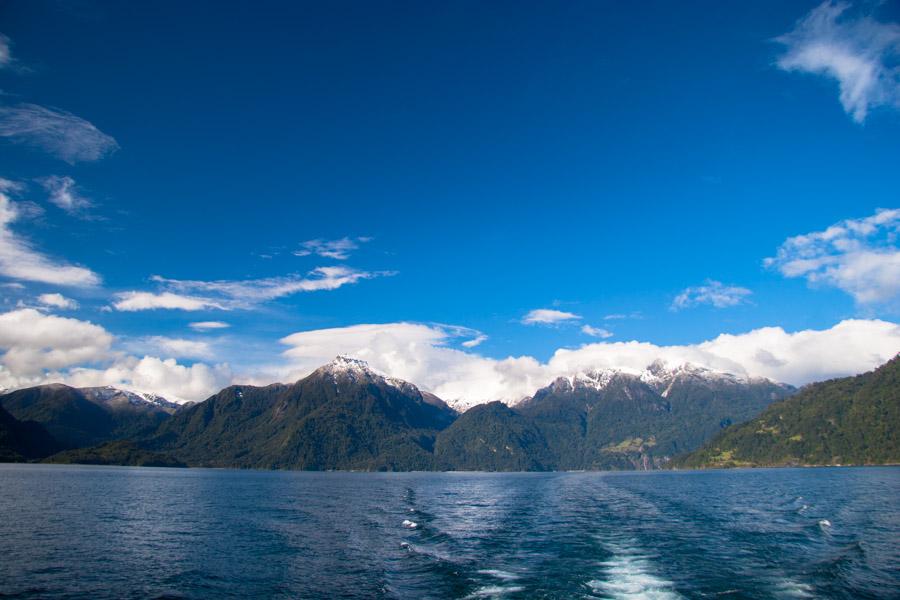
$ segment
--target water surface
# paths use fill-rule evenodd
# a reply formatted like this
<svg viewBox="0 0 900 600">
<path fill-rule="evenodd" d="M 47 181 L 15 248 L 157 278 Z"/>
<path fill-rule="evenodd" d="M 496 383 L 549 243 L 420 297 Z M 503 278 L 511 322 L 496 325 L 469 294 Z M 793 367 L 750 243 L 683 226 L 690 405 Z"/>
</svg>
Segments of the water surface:
<svg viewBox="0 0 900 600">
<path fill-rule="evenodd" d="M 513 474 L 447 473 L 359 474 L 24 465 L 0 465 L 0 595 L 22 598 L 559 598 L 900 598 L 900 468 L 742 470 L 674 473 L 553 473 Z"/>
</svg>

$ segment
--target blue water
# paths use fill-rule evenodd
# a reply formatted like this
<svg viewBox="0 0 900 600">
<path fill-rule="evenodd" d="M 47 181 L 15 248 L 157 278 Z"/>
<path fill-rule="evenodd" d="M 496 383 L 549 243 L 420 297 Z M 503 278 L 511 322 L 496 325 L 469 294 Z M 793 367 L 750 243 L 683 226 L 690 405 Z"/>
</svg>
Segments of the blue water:
<svg viewBox="0 0 900 600">
<path fill-rule="evenodd" d="M 672 473 L 468 474 L 456 473 L 358 474 L 21 465 L 0 465 L 0 595 L 28 598 L 555 598 L 900 598 L 900 468 L 801 469 Z"/>
</svg>

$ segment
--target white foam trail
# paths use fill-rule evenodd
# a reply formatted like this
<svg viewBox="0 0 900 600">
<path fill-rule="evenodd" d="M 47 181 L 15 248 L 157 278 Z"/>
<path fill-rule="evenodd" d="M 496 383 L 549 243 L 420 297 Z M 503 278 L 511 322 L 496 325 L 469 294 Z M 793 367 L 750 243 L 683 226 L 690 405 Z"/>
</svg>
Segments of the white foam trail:
<svg viewBox="0 0 900 600">
<path fill-rule="evenodd" d="M 508 581 L 514 580 L 520 578 L 516 574 L 505 571 L 494 569 L 484 569 L 478 571 L 477 570 L 478 574 L 487 575 L 503 580 Z"/>
<path fill-rule="evenodd" d="M 506 587 L 498 586 L 486 586 L 478 589 L 465 598 L 486 598 L 497 597 L 512 593 L 524 591 L 524 587 L 520 586 L 510 586 Z"/>
<path fill-rule="evenodd" d="M 633 552 L 623 551 L 608 561 L 602 563 L 607 578 L 603 580 L 592 580 L 587 583 L 594 592 L 601 594 L 605 597 L 619 600 L 629 599 L 652 600 L 675 600 L 682 597 L 672 589 L 674 584 L 653 574 L 654 569 L 648 557 Z"/>
<path fill-rule="evenodd" d="M 810 598 L 814 597 L 813 593 L 813 589 L 810 585 L 788 580 L 786 580 L 779 583 L 774 590 L 775 596 L 778 598 Z"/>
</svg>

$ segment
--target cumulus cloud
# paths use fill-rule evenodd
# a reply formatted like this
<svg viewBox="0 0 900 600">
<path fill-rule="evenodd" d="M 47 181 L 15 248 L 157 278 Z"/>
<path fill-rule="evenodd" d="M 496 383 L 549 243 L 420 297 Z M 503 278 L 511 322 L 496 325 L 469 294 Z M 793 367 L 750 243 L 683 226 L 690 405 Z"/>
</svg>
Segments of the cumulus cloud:
<svg viewBox="0 0 900 600">
<path fill-rule="evenodd" d="M 8 371 L 22 377 L 33 377 L 47 370 L 60 369 L 74 365 L 99 361 L 108 358 L 113 338 L 105 329 L 90 322 L 50 315 L 31 308 L 17 310 L 0 314 L 0 348 L 4 353 L 0 359 L 0 363 Z"/>
<path fill-rule="evenodd" d="M 48 283 L 67 286 L 92 286 L 100 283 L 100 276 L 87 268 L 70 265 L 47 256 L 37 251 L 29 241 L 14 233 L 9 226 L 22 215 L 20 206 L 11 200 L 7 194 L 18 188 L 11 182 L 0 179 L 0 275 L 15 279 Z"/>
<path fill-rule="evenodd" d="M 496 399 L 520 399 L 544 383 L 545 375 L 539 363 L 531 357 L 494 360 L 447 346 L 459 334 L 455 329 L 442 326 L 407 323 L 369 324 L 299 332 L 283 338 L 280 342 L 291 347 L 284 353 L 289 365 L 279 372 L 280 379 L 296 380 L 340 354 L 346 354 L 366 360 L 374 367 L 393 376 L 413 382 L 443 398 L 452 399 L 465 406 Z"/>
<path fill-rule="evenodd" d="M 823 230 L 788 238 L 778 249 L 775 257 L 765 259 L 764 264 L 790 278 L 804 277 L 811 284 L 835 287 L 849 294 L 860 304 L 873 304 L 897 300 L 900 295 L 900 248 L 897 244 L 900 231 L 900 209 L 878 210 L 874 215 L 865 218 L 844 220 Z"/>
<path fill-rule="evenodd" d="M 716 308 L 725 308 L 735 306 L 747 302 L 747 298 L 752 294 L 751 290 L 741 287 L 729 285 L 725 285 L 718 281 L 708 279 L 704 285 L 686 288 L 674 298 L 671 309 L 675 311 L 700 305 L 710 305 Z"/>
<path fill-rule="evenodd" d="M 439 326 L 408 323 L 372 324 L 299 332 L 283 338 L 281 342 L 290 347 L 284 354 L 287 364 L 280 372 L 282 380 L 296 380 L 339 354 L 347 354 L 367 361 L 374 367 L 392 376 L 408 380 L 463 408 L 495 399 L 513 403 L 531 394 L 557 377 L 595 368 L 643 369 L 658 358 L 675 365 L 688 362 L 744 376 L 757 376 L 798 385 L 829 378 L 859 373 L 875 368 L 900 352 L 900 325 L 878 320 L 845 320 L 829 329 L 788 332 L 779 327 L 767 327 L 740 334 L 723 334 L 713 339 L 695 344 L 663 346 L 637 341 L 592 343 L 573 349 L 558 349 L 546 363 L 529 356 L 495 359 L 448 347 L 455 333 Z"/>
<path fill-rule="evenodd" d="M 113 385 L 138 391 L 158 393 L 172 400 L 202 400 L 230 383 L 233 375 L 228 365 L 209 365 L 202 363 L 183 365 L 175 361 L 175 355 L 190 356 L 205 353 L 203 345 L 190 345 L 190 340 L 160 338 L 153 340 L 156 348 L 170 357 L 164 359 L 152 356 L 136 357 L 114 350 L 114 336 L 100 326 L 90 322 L 48 314 L 31 308 L 0 313 L 0 388 L 12 389 L 53 382 L 61 382 L 76 386 Z"/>
<path fill-rule="evenodd" d="M 102 132 L 89 122 L 65 111 L 51 109 L 32 104 L 20 104 L 16 106 L 0 106 L 0 137 L 40 149 L 71 164 L 87 161 L 96 161 L 119 148 L 114 138 Z"/>
<path fill-rule="evenodd" d="M 39 179 L 39 181 L 49 195 L 49 201 L 70 214 L 76 214 L 92 206 L 92 202 L 80 193 L 76 184 L 75 180 L 67 176 L 50 176 Z"/>
<path fill-rule="evenodd" d="M 113 308 L 119 311 L 130 312 L 161 309 L 169 309 L 191 311 L 207 310 L 214 309 L 225 310 L 226 307 L 210 299 L 201 297 L 182 295 L 169 292 L 156 293 L 148 292 L 128 291 L 115 294 L 116 301 L 112 303 Z"/>
<path fill-rule="evenodd" d="M 316 255 L 321 257 L 332 258 L 338 260 L 345 260 L 349 258 L 351 253 L 359 247 L 359 243 L 369 242 L 372 239 L 368 237 L 361 237 L 353 238 L 346 237 L 336 240 L 325 240 L 319 239 L 309 240 L 301 244 L 301 249 L 294 251 L 293 255 L 300 256 Z"/>
<path fill-rule="evenodd" d="M 46 293 L 38 296 L 37 300 L 42 305 L 55 308 L 72 310 L 73 309 L 77 309 L 79 305 L 75 300 L 68 298 L 59 293 Z"/>
<path fill-rule="evenodd" d="M 522 323 L 530 325 L 537 324 L 549 325 L 580 320 L 582 316 L 569 312 L 561 311 L 553 309 L 535 309 L 528 312 L 522 319 Z"/>
<path fill-rule="evenodd" d="M 592 337 L 596 337 L 606 339 L 614 336 L 614 334 L 608 330 L 603 328 L 595 327 L 586 324 L 581 327 L 581 332 L 587 335 Z"/>
<path fill-rule="evenodd" d="M 785 46 L 785 52 L 776 62 L 782 70 L 811 73 L 824 76 L 837 81 L 839 88 L 839 99 L 845 111 L 857 122 L 863 122 L 871 109 L 881 106 L 900 108 L 900 25 L 893 23 L 882 23 L 868 16 L 852 16 L 847 14 L 851 5 L 844 2 L 826 1 L 814 9 L 799 21 L 792 31 L 775 39 Z"/>
<path fill-rule="evenodd" d="M 232 382 L 233 374 L 229 366 L 225 364 L 209 365 L 202 363 L 187 365 L 180 364 L 173 358 L 163 359 L 151 356 L 140 358 L 128 356 L 103 369 L 87 368 L 75 368 L 58 378 L 75 387 L 87 387 L 111 385 L 117 387 L 143 392 L 153 392 L 175 402 L 193 401 L 198 402 L 207 398 Z"/>
<path fill-rule="evenodd" d="M 230 327 L 228 323 L 220 321 L 202 321 L 198 322 L 193 322 L 189 324 L 190 328 L 200 332 L 206 331 L 222 329 Z"/>
</svg>

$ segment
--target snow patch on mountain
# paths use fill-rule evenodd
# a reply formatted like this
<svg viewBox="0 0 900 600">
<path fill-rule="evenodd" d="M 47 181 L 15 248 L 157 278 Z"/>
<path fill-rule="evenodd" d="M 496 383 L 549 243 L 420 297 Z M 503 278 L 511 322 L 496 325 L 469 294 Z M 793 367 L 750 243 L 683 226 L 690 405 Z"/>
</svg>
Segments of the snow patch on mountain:
<svg viewBox="0 0 900 600">
<path fill-rule="evenodd" d="M 148 406 L 157 408 L 171 414 L 183 406 L 156 394 L 125 389 L 112 386 L 95 387 L 80 388 L 81 392 L 92 401 L 108 405 L 122 405 L 129 404 L 135 407 L 141 407 Z"/>
<path fill-rule="evenodd" d="M 371 367 L 366 361 L 344 355 L 338 355 L 332 362 L 319 368 L 316 372 L 330 377 L 335 385 L 347 381 L 358 383 L 376 383 L 380 382 L 408 393 L 420 393 L 417 387 L 411 383 L 403 380 L 391 377 Z"/>
<path fill-rule="evenodd" d="M 696 385 L 738 385 L 769 381 L 764 378 L 752 378 L 715 370 L 692 363 L 687 363 L 671 366 L 662 360 L 656 360 L 643 370 L 624 367 L 620 368 L 592 369 L 558 377 L 543 389 L 551 392 L 562 393 L 581 391 L 602 391 L 618 379 L 636 380 L 645 384 L 663 397 L 667 397 L 674 385 L 678 383 L 690 383 Z"/>
</svg>

